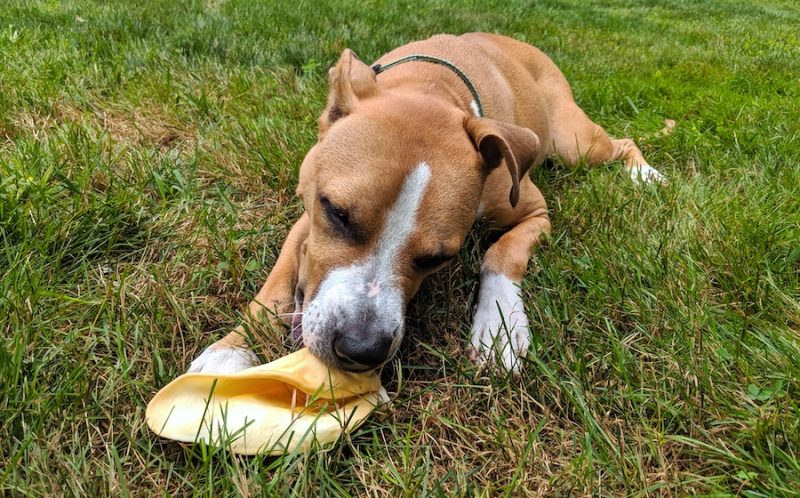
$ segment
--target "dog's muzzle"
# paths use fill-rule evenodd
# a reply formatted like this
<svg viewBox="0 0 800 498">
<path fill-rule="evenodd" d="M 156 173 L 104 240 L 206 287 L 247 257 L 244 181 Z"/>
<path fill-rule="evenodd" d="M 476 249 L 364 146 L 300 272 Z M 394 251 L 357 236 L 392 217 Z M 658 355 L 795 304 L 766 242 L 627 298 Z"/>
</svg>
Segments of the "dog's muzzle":
<svg viewBox="0 0 800 498">
<path fill-rule="evenodd" d="M 363 278 L 362 271 L 351 269 L 335 271 L 328 277 L 314 297 L 303 306 L 302 323 L 302 341 L 321 360 L 335 367 L 350 371 L 364 371 L 378 368 L 390 360 L 396 352 L 403 336 L 404 310 L 402 295 L 398 289 L 375 278 Z"/>
</svg>

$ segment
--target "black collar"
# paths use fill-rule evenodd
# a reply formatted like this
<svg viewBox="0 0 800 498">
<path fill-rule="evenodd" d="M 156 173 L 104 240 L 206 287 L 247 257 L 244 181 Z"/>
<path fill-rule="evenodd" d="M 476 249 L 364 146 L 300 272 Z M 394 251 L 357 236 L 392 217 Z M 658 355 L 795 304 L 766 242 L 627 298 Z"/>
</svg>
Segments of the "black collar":
<svg viewBox="0 0 800 498">
<path fill-rule="evenodd" d="M 462 70 L 452 63 L 444 59 L 428 55 L 415 54 L 406 56 L 386 64 L 376 64 L 372 66 L 373 71 L 377 75 L 393 67 L 404 63 L 417 61 L 438 64 L 448 68 L 453 72 L 462 80 L 469 90 L 472 95 L 476 108 L 475 110 L 478 117 L 484 117 L 484 109 L 479 95 L 473 83 Z"/>
</svg>

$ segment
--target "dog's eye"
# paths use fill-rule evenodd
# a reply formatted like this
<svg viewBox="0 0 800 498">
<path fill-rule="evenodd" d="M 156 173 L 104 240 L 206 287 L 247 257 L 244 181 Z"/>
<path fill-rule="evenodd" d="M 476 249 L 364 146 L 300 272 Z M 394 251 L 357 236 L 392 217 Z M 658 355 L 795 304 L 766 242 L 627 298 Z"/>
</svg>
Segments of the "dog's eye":
<svg viewBox="0 0 800 498">
<path fill-rule="evenodd" d="M 320 196 L 320 202 L 326 217 L 331 225 L 338 233 L 356 241 L 362 239 L 362 233 L 358 226 L 352 222 L 348 211 L 334 204 L 326 196 Z"/>
<path fill-rule="evenodd" d="M 328 217 L 331 222 L 344 228 L 349 224 L 349 215 L 345 210 L 333 204 L 328 198 L 323 196 L 320 200 L 327 217 Z"/>
<path fill-rule="evenodd" d="M 335 205 L 325 196 L 320 197 L 320 201 L 326 216 L 332 225 L 339 231 L 347 231 L 349 223 L 349 215 L 347 211 Z"/>
<path fill-rule="evenodd" d="M 432 270 L 437 268 L 447 262 L 453 259 L 454 255 L 452 255 L 441 253 L 435 254 L 425 255 L 414 258 L 413 264 L 416 269 L 421 271 Z"/>
</svg>

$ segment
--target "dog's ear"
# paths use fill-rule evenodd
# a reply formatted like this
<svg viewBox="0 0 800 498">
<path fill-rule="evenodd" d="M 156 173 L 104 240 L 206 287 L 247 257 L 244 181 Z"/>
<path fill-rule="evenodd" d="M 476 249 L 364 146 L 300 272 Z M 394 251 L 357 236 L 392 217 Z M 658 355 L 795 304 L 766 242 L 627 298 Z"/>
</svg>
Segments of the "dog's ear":
<svg viewBox="0 0 800 498">
<path fill-rule="evenodd" d="M 508 198 L 513 208 L 519 202 L 519 187 L 521 179 L 525 176 L 536 159 L 540 148 L 540 141 L 537 135 L 530 129 L 488 118 L 479 118 L 470 116 L 465 119 L 465 127 L 474 145 L 483 158 L 487 173 L 497 167 L 504 161 L 512 179 L 512 187 Z"/>
<path fill-rule="evenodd" d="M 337 63 L 329 72 L 329 93 L 326 107 L 319 120 L 319 127 L 320 137 L 335 122 L 351 113 L 354 109 L 357 101 L 371 97 L 377 94 L 378 90 L 375 72 L 366 64 L 360 60 L 352 50 L 345 49 Z"/>
</svg>

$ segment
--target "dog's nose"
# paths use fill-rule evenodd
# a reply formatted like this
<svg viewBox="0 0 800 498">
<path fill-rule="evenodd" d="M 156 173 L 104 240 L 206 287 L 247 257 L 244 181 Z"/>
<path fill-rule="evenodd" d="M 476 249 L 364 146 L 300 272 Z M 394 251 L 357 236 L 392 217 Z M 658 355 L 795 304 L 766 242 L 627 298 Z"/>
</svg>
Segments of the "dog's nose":
<svg viewBox="0 0 800 498">
<path fill-rule="evenodd" d="M 394 340 L 394 333 L 391 334 L 379 333 L 366 338 L 354 337 L 344 334 L 338 334 L 333 345 L 335 354 L 346 370 L 365 370 L 377 367 L 386 362 L 389 358 Z"/>
</svg>

